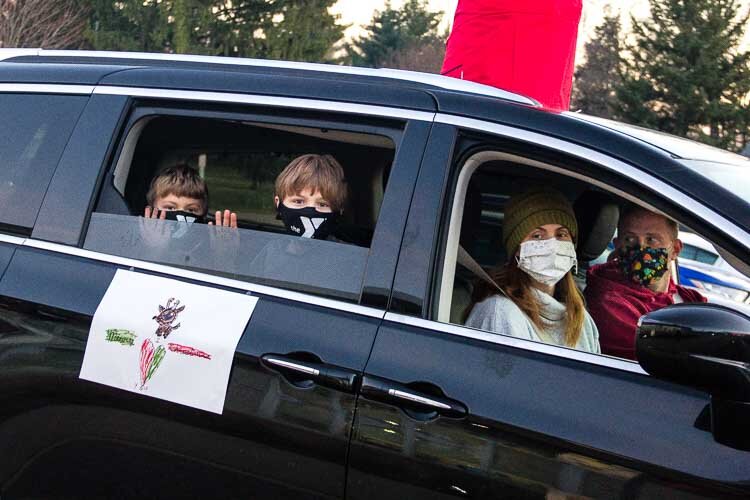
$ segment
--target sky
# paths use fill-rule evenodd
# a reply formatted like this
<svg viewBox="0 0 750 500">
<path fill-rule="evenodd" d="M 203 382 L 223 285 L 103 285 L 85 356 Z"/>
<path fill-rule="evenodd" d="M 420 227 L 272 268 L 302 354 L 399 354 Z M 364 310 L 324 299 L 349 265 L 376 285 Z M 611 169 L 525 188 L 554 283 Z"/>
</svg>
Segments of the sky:
<svg viewBox="0 0 750 500">
<path fill-rule="evenodd" d="M 622 14 L 625 29 L 627 26 L 630 12 L 637 17 L 643 17 L 648 15 L 648 0 L 583 0 L 582 18 L 579 27 L 578 47 L 576 57 L 577 63 L 582 62 L 583 46 L 593 33 L 595 27 L 601 23 L 607 6 Z M 345 34 L 347 38 L 356 37 L 363 33 L 363 27 L 369 24 L 375 10 L 384 8 L 386 0 L 339 0 L 330 11 L 341 15 L 341 23 L 350 25 Z M 451 24 L 458 0 L 428 0 L 429 9 L 436 11 L 440 10 L 445 12 L 442 22 L 441 29 L 447 27 Z M 404 0 L 391 0 L 391 5 L 396 8 L 403 4 Z M 750 46 L 750 29 L 745 37 L 745 47 Z M 742 4 L 747 5 L 750 0 L 744 0 Z M 533 0 L 517 0 L 521 1 L 535 1 Z"/>
</svg>

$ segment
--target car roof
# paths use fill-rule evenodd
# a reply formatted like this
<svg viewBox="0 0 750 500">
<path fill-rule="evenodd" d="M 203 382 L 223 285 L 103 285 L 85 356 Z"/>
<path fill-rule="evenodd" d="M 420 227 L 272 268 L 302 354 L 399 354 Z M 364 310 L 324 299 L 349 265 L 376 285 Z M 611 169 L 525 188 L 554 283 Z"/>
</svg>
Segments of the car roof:
<svg viewBox="0 0 750 500">
<path fill-rule="evenodd" d="M 297 76 L 350 82 L 387 84 L 419 90 L 441 89 L 469 95 L 492 97 L 515 103 L 538 107 L 539 105 L 535 100 L 522 95 L 479 83 L 433 74 L 392 69 L 379 69 L 326 64 L 228 57 L 154 53 L 29 49 L 0 49 L 0 62 L 35 63 L 77 63 L 81 65 L 107 65 L 127 68 L 146 67 L 197 69 L 208 71 L 230 72 L 250 74 L 263 70 L 266 74 Z"/>
<path fill-rule="evenodd" d="M 666 133 L 629 124 L 612 120 L 579 113 L 566 113 L 566 115 L 613 130 L 652 145 L 669 153 L 677 158 L 687 160 L 698 160 L 737 165 L 750 166 L 750 158 L 701 143 Z"/>
</svg>

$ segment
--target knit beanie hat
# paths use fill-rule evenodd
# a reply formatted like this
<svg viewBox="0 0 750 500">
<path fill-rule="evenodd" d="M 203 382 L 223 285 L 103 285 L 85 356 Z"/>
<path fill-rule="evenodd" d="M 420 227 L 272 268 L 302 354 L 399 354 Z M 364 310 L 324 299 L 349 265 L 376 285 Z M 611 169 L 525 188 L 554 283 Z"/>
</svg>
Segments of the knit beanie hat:
<svg viewBox="0 0 750 500">
<path fill-rule="evenodd" d="M 545 224 L 559 224 L 567 228 L 571 233 L 574 243 L 577 239 L 578 227 L 574 211 L 568 200 L 560 192 L 549 189 L 535 189 L 512 197 L 505 207 L 503 223 L 503 241 L 509 258 L 513 255 L 523 239 L 534 229 Z"/>
</svg>

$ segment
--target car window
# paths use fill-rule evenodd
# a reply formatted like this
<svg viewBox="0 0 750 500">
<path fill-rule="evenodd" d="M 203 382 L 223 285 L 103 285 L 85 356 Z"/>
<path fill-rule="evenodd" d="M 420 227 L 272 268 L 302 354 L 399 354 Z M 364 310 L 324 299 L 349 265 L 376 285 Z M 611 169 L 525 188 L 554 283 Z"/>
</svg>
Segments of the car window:
<svg viewBox="0 0 750 500">
<path fill-rule="evenodd" d="M 626 199 L 597 183 L 562 173 L 560 168 L 544 168 L 544 163 L 500 152 L 477 151 L 459 167 L 452 206 L 444 224 L 445 260 L 434 297 L 437 303 L 433 310 L 437 320 L 494 333 L 550 344 L 630 359 L 635 359 L 634 340 L 638 315 L 627 313 L 629 301 L 650 301 L 648 294 L 638 294 L 629 283 L 636 277 L 635 271 L 623 278 L 625 261 L 620 253 L 616 254 L 619 261 L 613 262 L 613 242 L 621 214 L 634 207 L 633 198 Z M 664 292 L 657 300 L 662 308 L 675 302 L 716 302 L 747 313 L 750 300 L 750 280 L 724 263 L 719 267 L 719 256 L 693 243 L 700 240 L 705 248 L 712 248 L 710 242 L 699 235 L 680 231 L 684 248 L 676 260 L 665 259 L 662 266 L 657 254 L 644 255 L 631 270 L 650 269 L 637 277 L 645 283 L 652 272 L 670 272 L 671 280 L 680 287 L 676 296 Z M 528 233 L 552 221 L 563 225 L 567 216 L 561 211 L 573 215 L 577 229 L 574 262 L 558 249 L 554 260 L 525 260 L 519 244 L 510 254 L 507 227 L 519 227 L 519 217 L 534 220 L 523 232 Z M 585 319 L 578 338 L 564 337 L 555 329 L 556 315 L 564 319 L 575 302 L 568 300 L 570 287 L 564 288 L 568 275 L 562 272 L 545 282 L 556 270 L 559 262 L 564 264 L 584 300 Z M 516 203 L 533 191 L 548 193 L 524 205 Z M 533 321 L 534 310 L 530 303 L 546 314 L 538 324 Z M 679 221 L 664 226 L 665 233 L 679 230 Z M 538 238 L 546 244 L 559 237 L 550 233 Z M 647 228 L 643 241 L 655 236 Z M 588 324 L 589 342 L 582 341 Z M 541 219 L 534 218 L 541 213 L 547 214 Z M 549 332 L 543 325 L 552 324 Z M 538 295 L 543 298 L 531 302 Z"/>
<path fill-rule="evenodd" d="M 58 161 L 87 99 L 81 96 L 0 94 L 0 149 L 3 153 L 0 163 L 0 221 L 6 229 L 27 234 L 34 224 L 45 193 Z"/>
<path fill-rule="evenodd" d="M 682 258 L 713 265 L 717 262 L 719 256 L 712 252 L 707 251 L 689 244 L 684 244 L 680 256 Z"/>
<path fill-rule="evenodd" d="M 84 245 L 85 249 L 208 272 L 230 278 L 358 302 L 371 241 L 395 151 L 394 140 L 390 137 L 365 131 L 282 124 L 255 120 L 153 115 L 135 121 L 126 136 L 91 217 Z M 329 158 L 339 164 L 345 178 L 345 184 L 335 184 L 328 196 L 345 193 L 344 205 L 335 210 L 335 219 L 324 237 L 319 237 L 316 216 L 297 218 L 299 224 L 290 226 L 277 207 L 275 199 L 275 181 L 288 165 L 309 156 Z M 220 227 L 184 219 L 166 220 L 144 218 L 153 179 L 176 165 L 193 172 L 207 188 L 208 201 L 206 222 L 215 223 L 215 212 L 228 210 L 236 214 L 237 227 Z M 335 200 L 316 200 L 316 208 L 325 211 Z M 300 174 L 295 185 L 305 186 L 305 176 Z"/>
</svg>

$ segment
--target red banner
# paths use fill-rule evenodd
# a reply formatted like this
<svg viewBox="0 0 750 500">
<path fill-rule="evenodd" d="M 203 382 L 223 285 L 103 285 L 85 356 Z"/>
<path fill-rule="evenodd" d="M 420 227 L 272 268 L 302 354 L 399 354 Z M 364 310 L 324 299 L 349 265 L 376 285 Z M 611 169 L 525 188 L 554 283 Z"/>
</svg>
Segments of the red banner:
<svg viewBox="0 0 750 500">
<path fill-rule="evenodd" d="M 569 109 L 578 28 L 583 0 L 459 0 L 450 37 L 448 41 L 442 74 L 489 85 L 528 96 L 550 109 L 565 110 Z"/>
</svg>

